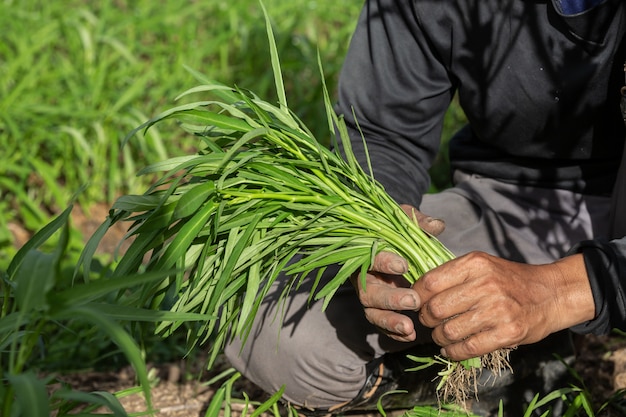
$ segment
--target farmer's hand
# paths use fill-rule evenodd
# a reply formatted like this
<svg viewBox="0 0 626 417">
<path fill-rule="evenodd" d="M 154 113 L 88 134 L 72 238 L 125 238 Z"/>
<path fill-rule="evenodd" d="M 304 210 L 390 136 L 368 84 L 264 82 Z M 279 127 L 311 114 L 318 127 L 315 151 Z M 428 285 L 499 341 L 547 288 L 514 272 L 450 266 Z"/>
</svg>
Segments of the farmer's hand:
<svg viewBox="0 0 626 417">
<path fill-rule="evenodd" d="M 417 293 L 409 288 L 409 284 L 401 275 L 407 272 L 408 266 L 406 260 L 395 254 L 384 251 L 376 256 L 371 270 L 367 273 L 365 289 L 357 273 L 353 277 L 353 282 L 358 290 L 360 300 L 364 307 L 366 318 L 390 337 L 399 341 L 415 341 L 416 334 L 412 320 L 404 314 L 396 313 L 403 310 L 412 311 L 419 309 L 420 305 Z M 441 233 L 445 227 L 442 221 L 423 214 L 411 206 L 403 205 L 403 209 L 411 218 L 416 219 L 421 228 L 434 235 Z"/>
<path fill-rule="evenodd" d="M 531 265 L 512 262 L 479 252 L 474 252 L 451 261 L 427 273 L 412 286 L 418 292 L 422 305 L 419 315 L 421 323 L 434 329 L 432 335 L 434 341 L 442 347 L 441 354 L 455 360 L 461 360 L 482 355 L 502 348 L 537 342 L 552 333 L 592 319 L 595 314 L 595 306 L 583 260 L 581 255 L 570 256 L 551 264 Z"/>
</svg>

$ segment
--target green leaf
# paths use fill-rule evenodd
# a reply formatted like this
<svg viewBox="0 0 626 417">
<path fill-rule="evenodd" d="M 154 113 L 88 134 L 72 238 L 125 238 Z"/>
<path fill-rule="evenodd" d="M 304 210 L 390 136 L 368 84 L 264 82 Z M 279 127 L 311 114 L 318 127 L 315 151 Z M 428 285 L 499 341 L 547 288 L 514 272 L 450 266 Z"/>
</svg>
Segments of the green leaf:
<svg viewBox="0 0 626 417">
<path fill-rule="evenodd" d="M 16 331 L 20 323 L 21 319 L 21 311 L 15 311 L 4 316 L 0 317 L 0 335 L 7 336 L 12 332 Z"/>
<path fill-rule="evenodd" d="M 190 155 L 184 156 L 173 157 L 166 160 L 157 162 L 141 169 L 137 174 L 138 176 L 142 175 L 151 174 L 158 172 L 178 171 L 198 164 L 204 159 L 202 156 L 194 155 Z"/>
<path fill-rule="evenodd" d="M 93 280 L 88 283 L 82 284 L 77 284 L 67 289 L 57 292 L 51 300 L 57 308 L 61 307 L 63 308 L 71 305 L 75 306 L 87 303 L 91 301 L 110 294 L 114 294 L 118 291 L 125 289 L 129 289 L 147 283 L 157 282 L 169 276 L 174 271 L 162 270 L 143 272 L 142 273 L 111 278 L 102 278 L 97 280 Z"/>
<path fill-rule="evenodd" d="M 139 212 L 153 209 L 161 205 L 163 199 L 161 196 L 151 195 L 127 195 L 119 197 L 113 205 L 111 210 L 122 210 L 132 212 Z"/>
<path fill-rule="evenodd" d="M 315 295 L 315 299 L 319 300 L 319 299 L 324 298 L 323 310 L 327 307 L 332 297 L 342 284 L 345 283 L 354 272 L 360 269 L 363 264 L 369 262 L 369 248 L 368 250 L 359 256 L 357 255 L 344 263 L 333 279 L 332 279 Z"/>
<path fill-rule="evenodd" d="M 196 212 L 215 190 L 214 184 L 211 182 L 205 182 L 193 185 L 191 189 L 185 191 L 178 201 L 174 210 L 171 221 L 175 221 L 186 217 Z"/>
<path fill-rule="evenodd" d="M 89 282 L 90 278 L 92 260 L 98 247 L 104 236 L 109 229 L 112 223 L 112 219 L 109 215 L 105 220 L 92 235 L 87 242 L 78 259 L 74 272 L 74 278 L 76 278 L 79 274 L 80 267 L 83 266 L 83 278 L 84 282 Z"/>
<path fill-rule="evenodd" d="M 586 392 L 581 392 L 582 400 L 582 406 L 586 413 L 588 417 L 594 417 L 595 415 L 594 411 L 593 410 L 593 406 Z"/>
<path fill-rule="evenodd" d="M 24 245 L 16 254 L 8 267 L 7 272 L 10 279 L 12 278 L 15 272 L 23 262 L 25 258 L 30 251 L 38 248 L 45 242 L 60 228 L 66 225 L 73 207 L 74 206 L 70 206 L 52 221 L 45 226 L 28 240 Z"/>
<path fill-rule="evenodd" d="M 255 128 L 245 121 L 230 115 L 204 110 L 190 109 L 176 114 L 177 117 L 184 121 L 188 122 L 192 121 L 203 126 L 208 126 L 229 132 L 231 131 L 240 132 L 247 132 Z"/>
<path fill-rule="evenodd" d="M 235 368 L 229 368 L 212 377 L 208 380 L 203 382 L 202 385 L 207 387 L 215 385 L 218 381 L 232 374 L 234 374 L 231 379 L 238 379 L 242 376 L 241 375 Z"/>
<path fill-rule="evenodd" d="M 150 384 L 146 367 L 141 351 L 132 337 L 124 329 L 121 325 L 103 314 L 92 306 L 72 306 L 56 314 L 55 319 L 70 320 L 78 319 L 93 323 L 99 330 L 103 332 L 118 346 L 134 369 L 137 375 L 138 380 L 143 389 L 143 393 L 149 406 L 151 405 L 151 397 Z"/>
<path fill-rule="evenodd" d="M 563 398 L 563 397 L 579 390 L 570 388 L 563 388 L 552 391 L 540 399 L 539 393 L 535 395 L 532 400 L 527 407 L 524 413 L 524 417 L 529 417 L 535 414 L 537 410 L 555 400 Z M 566 414 L 571 413 L 572 416 L 577 414 L 580 408 L 579 404 L 569 407 Z M 574 402 L 579 402 L 579 396 L 577 396 Z"/>
<path fill-rule="evenodd" d="M 130 230 L 129 234 L 134 235 L 161 230 L 168 230 L 169 225 L 173 223 L 173 211 L 174 213 L 176 203 L 169 203 L 149 212 L 146 214 L 136 218 L 137 225 Z"/>
<path fill-rule="evenodd" d="M 216 274 L 215 291 L 216 296 L 211 299 L 208 304 L 208 311 L 214 311 L 220 298 L 224 289 L 231 279 L 231 275 L 237 263 L 240 262 L 239 258 L 241 254 L 247 246 L 250 239 L 255 230 L 256 223 L 260 220 L 260 216 L 256 215 L 252 218 L 250 223 L 241 234 L 238 229 L 231 229 L 224 253 L 223 258 L 223 262 Z"/>
<path fill-rule="evenodd" d="M 35 250 L 31 250 L 23 257 L 23 261 L 17 270 L 14 275 L 14 281 L 16 285 L 15 291 L 15 295 L 17 303 L 21 312 L 26 313 L 35 310 L 47 310 L 49 306 L 47 300 L 47 295 L 54 286 L 57 270 L 57 258 L 51 254 L 46 254 Z"/>
<path fill-rule="evenodd" d="M 285 385 L 284 385 L 267 400 L 257 407 L 255 411 L 249 417 L 258 417 L 277 403 L 283 395 L 285 390 Z"/>
<path fill-rule="evenodd" d="M 193 217 L 188 220 L 177 234 L 173 241 L 169 244 L 165 252 L 154 267 L 157 270 L 170 269 L 186 252 L 191 243 L 197 236 L 200 231 L 206 226 L 216 209 L 215 204 L 211 201 L 203 206 L 201 210 L 196 213 Z"/>
<path fill-rule="evenodd" d="M 138 269 L 142 262 L 146 253 L 162 242 L 164 231 L 159 229 L 151 230 L 138 234 L 132 242 L 115 268 L 114 275 L 123 277 L 134 272 Z"/>
<path fill-rule="evenodd" d="M 343 264 L 349 262 L 352 266 L 354 263 L 353 259 L 357 258 L 360 259 L 358 266 L 353 272 L 359 270 L 363 259 L 365 259 L 365 253 L 367 256 L 367 262 L 369 267 L 370 250 L 370 246 L 361 245 L 359 246 L 355 246 L 335 247 L 335 250 L 328 252 L 322 249 L 319 250 L 326 256 L 319 256 L 317 252 L 308 256 L 308 257 L 289 267 L 287 272 L 290 274 L 299 273 L 312 270 L 321 267 L 336 264 Z"/>
<path fill-rule="evenodd" d="M 246 288 L 247 288 L 241 305 L 240 318 L 236 331 L 237 335 L 241 333 L 243 328 L 247 321 L 246 319 L 253 310 L 253 306 L 257 297 L 259 291 L 261 280 L 261 266 L 260 262 L 255 262 L 248 268 Z M 258 243 L 260 239 L 260 232 L 255 232 L 250 244 Z"/>
<path fill-rule="evenodd" d="M 441 362 L 432 357 L 418 357 L 411 355 L 407 355 L 407 359 L 408 358 L 417 363 L 422 364 L 406 369 L 407 372 L 410 372 L 422 370 L 434 365 L 439 364 Z"/>
<path fill-rule="evenodd" d="M 145 322 L 177 322 L 202 321 L 215 320 L 216 316 L 205 314 L 190 313 L 148 309 L 140 308 L 115 304 L 92 303 L 87 306 L 98 311 L 110 318 L 118 321 Z"/>
<path fill-rule="evenodd" d="M 288 110 L 286 95 L 282 75 L 281 67 L 275 40 L 269 15 L 262 1 L 259 1 L 264 13 L 268 40 L 270 48 L 270 55 L 274 77 L 275 85 L 279 103 L 281 108 L 286 111 Z"/>
<path fill-rule="evenodd" d="M 16 402 L 20 409 L 22 416 L 49 416 L 51 411 L 48 399 L 48 395 L 46 385 L 42 380 L 38 379 L 34 372 L 29 371 L 15 375 L 7 374 L 7 379 L 14 390 Z"/>
<path fill-rule="evenodd" d="M 205 417 L 220 417 L 221 413 L 222 405 L 224 401 L 226 387 L 222 386 L 214 393 L 210 403 L 205 414 Z"/>
<path fill-rule="evenodd" d="M 186 95 L 208 91 L 225 103 L 232 104 L 239 101 L 239 96 L 234 93 L 234 89 L 213 80 L 208 79 L 205 75 L 184 64 L 185 69 L 191 73 L 198 80 L 204 84 L 190 89 L 176 97 L 176 101 Z"/>
<path fill-rule="evenodd" d="M 108 408 L 113 414 L 113 416 L 122 417 L 128 417 L 128 414 L 118 399 L 112 394 L 108 392 L 98 391 L 89 393 L 72 390 L 62 389 L 54 392 L 51 397 L 55 399 L 59 399 L 67 401 L 75 401 L 83 406 L 89 404 Z M 67 415 L 75 415 L 73 413 Z"/>
</svg>

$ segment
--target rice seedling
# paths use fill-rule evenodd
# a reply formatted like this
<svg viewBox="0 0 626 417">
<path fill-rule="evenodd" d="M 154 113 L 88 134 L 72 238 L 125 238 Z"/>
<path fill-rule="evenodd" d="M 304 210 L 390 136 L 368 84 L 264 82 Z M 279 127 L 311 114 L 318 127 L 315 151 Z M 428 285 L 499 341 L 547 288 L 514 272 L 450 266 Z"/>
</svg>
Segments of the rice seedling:
<svg viewBox="0 0 626 417">
<path fill-rule="evenodd" d="M 119 221 L 130 221 L 131 246 L 116 266 L 112 276 L 121 277 L 142 270 L 152 272 L 176 269 L 167 279 L 156 284 L 143 286 L 136 296 L 141 305 L 184 313 L 196 313 L 217 317 L 188 328 L 190 347 L 210 341 L 211 364 L 232 333 L 246 338 L 259 306 L 280 272 L 285 272 L 293 278 L 283 291 L 283 299 L 287 299 L 290 288 L 296 287 L 306 279 L 315 280 L 310 300 L 323 300 L 324 307 L 330 302 L 334 293 L 357 271 L 363 283 L 374 257 L 383 250 L 402 255 L 411 265 L 405 278 L 412 284 L 426 272 L 454 256 L 435 238 L 423 231 L 387 194 L 371 173 L 371 167 L 361 167 L 353 155 L 344 120 L 334 113 L 327 89 L 323 88 L 329 129 L 333 132 L 334 149 L 323 147 L 303 122 L 289 109 L 271 23 L 265 15 L 278 105 L 271 104 L 250 91 L 209 81 L 184 93 L 180 98 L 204 93 L 208 99 L 180 105 L 157 116 L 134 131 L 143 131 L 168 119 L 178 119 L 184 129 L 199 138 L 202 146 L 196 154 L 168 159 L 142 169 L 139 175 L 161 175 L 144 195 L 126 195 L 117 200 L 108 219 L 94 236 L 82 258 L 86 273 L 96 243 L 110 225 Z M 504 355 L 495 354 L 458 363 L 438 357 L 423 361 L 421 367 L 444 363 L 438 388 L 443 395 L 463 402 L 473 375 L 484 365 L 498 372 L 503 365 Z M 322 272 L 334 265 L 341 266 L 333 280 L 319 286 Z M 156 330 L 166 336 L 181 326 L 184 322 L 167 322 Z"/>
</svg>

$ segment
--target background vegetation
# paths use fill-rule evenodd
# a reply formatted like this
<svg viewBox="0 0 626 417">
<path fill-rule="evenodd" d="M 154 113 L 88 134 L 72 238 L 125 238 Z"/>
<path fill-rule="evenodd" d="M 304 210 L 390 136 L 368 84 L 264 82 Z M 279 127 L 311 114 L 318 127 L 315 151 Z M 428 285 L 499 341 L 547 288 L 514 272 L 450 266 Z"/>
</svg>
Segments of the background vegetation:
<svg viewBox="0 0 626 417">
<path fill-rule="evenodd" d="M 157 274 L 130 277 L 122 283 L 102 280 L 113 261 L 102 256 L 97 276 L 79 277 L 72 274 L 88 232 L 75 227 L 72 214 L 79 208 L 88 213 L 96 205 L 110 206 L 118 195 L 145 192 L 149 179 L 134 176 L 140 168 L 173 156 L 192 153 L 196 143 L 173 124 L 151 129 L 145 136 L 137 135 L 122 149 L 121 142 L 131 130 L 163 110 L 173 106 L 176 95 L 198 84 L 194 71 L 225 84 L 249 88 L 269 102 L 275 101 L 264 16 L 258 2 L 251 0 L 189 0 L 183 1 L 115 0 L 96 2 L 81 0 L 0 0 L 0 175 L 0 349 L 0 415 L 38 415 L 51 407 L 62 414 L 81 402 L 107 405 L 114 411 L 117 403 L 105 395 L 78 396 L 70 391 L 60 391 L 48 403 L 43 401 L 50 381 L 39 379 L 37 372 L 69 371 L 89 367 L 117 367 L 131 361 L 137 371 L 139 380 L 149 385 L 144 363 L 149 359 L 166 360 L 186 354 L 175 339 L 161 340 L 153 336 L 153 321 L 165 319 L 133 308 L 124 291 L 135 285 L 163 278 Z M 338 73 L 362 3 L 349 0 L 263 0 L 273 23 L 290 106 L 321 141 L 326 137 L 327 123 L 317 62 L 319 50 L 330 92 L 335 91 Z M 434 189 L 448 186 L 447 160 L 445 147 L 432 171 Z M 464 121 L 463 113 L 454 104 L 445 120 L 444 143 Z M 18 253 L 23 243 L 15 231 L 30 235 L 45 228 Z M 198 317 L 171 317 L 190 321 Z M 9 407 L 15 397 L 18 407 Z"/>
<path fill-rule="evenodd" d="M 32 233 L 64 209 L 77 192 L 79 204 L 87 207 L 95 202 L 111 203 L 116 195 L 141 190 L 146 186 L 135 179 L 135 172 L 144 165 L 185 152 L 189 144 L 180 138 L 177 130 L 152 130 L 146 137 L 136 136 L 129 146 L 120 149 L 120 141 L 130 130 L 173 103 L 176 95 L 197 83 L 188 68 L 224 83 L 244 86 L 272 102 L 272 79 L 263 17 L 258 2 L 247 0 L 166 1 L 152 2 L 148 0 L 92 2 L 82 0 L 48 1 L 25 0 L 0 2 L 0 141 L 3 151 L 0 158 L 0 266 L 7 264 L 12 252 L 13 239 L 8 226 L 13 221 Z M 274 21 L 281 60 L 293 109 L 322 138 L 326 124 L 317 65 L 317 49 L 321 54 L 329 87 L 333 90 L 348 42 L 360 9 L 359 2 L 344 0 L 316 0 L 304 1 L 266 0 L 266 5 Z"/>
</svg>

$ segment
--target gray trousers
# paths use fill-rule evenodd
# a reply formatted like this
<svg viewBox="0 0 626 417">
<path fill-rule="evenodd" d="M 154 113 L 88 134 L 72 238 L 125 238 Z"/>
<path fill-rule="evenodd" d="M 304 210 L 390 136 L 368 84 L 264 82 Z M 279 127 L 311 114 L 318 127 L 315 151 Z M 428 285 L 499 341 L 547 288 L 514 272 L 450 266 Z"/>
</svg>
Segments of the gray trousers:
<svg viewBox="0 0 626 417">
<path fill-rule="evenodd" d="M 292 294 L 284 305 L 275 303 L 287 279 L 278 281 L 261 308 L 245 345 L 237 338 L 224 351 L 232 365 L 258 386 L 273 394 L 285 384 L 284 398 L 296 405 L 325 409 L 353 399 L 364 384 L 366 376 L 365 364 L 386 353 L 408 349 L 415 344 L 430 343 L 430 330 L 419 326 L 417 342 L 410 343 L 396 342 L 381 334 L 367 321 L 353 288 L 348 284 L 338 291 L 325 311 L 321 311 L 321 302 L 308 303 L 309 287 L 304 286 Z M 438 237 L 456 256 L 478 250 L 512 260 L 536 264 L 550 262 L 561 257 L 578 241 L 607 236 L 610 198 L 582 195 L 567 191 L 519 186 L 457 172 L 454 177 L 455 186 L 440 193 L 426 195 L 420 208 L 423 213 L 445 220 L 446 230 Z"/>
</svg>

